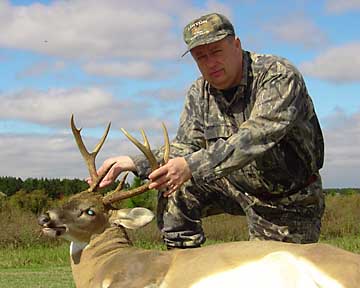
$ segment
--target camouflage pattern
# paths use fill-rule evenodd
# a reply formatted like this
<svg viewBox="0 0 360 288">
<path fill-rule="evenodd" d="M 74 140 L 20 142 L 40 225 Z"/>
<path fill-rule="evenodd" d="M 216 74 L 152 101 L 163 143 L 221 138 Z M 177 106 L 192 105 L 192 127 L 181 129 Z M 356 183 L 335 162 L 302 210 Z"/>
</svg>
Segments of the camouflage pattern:
<svg viewBox="0 0 360 288">
<path fill-rule="evenodd" d="M 324 207 L 320 176 L 317 171 L 323 166 L 324 148 L 323 137 L 313 105 L 302 77 L 295 67 L 285 59 L 269 55 L 257 54 L 243 51 L 243 78 L 233 97 L 228 101 L 222 91 L 216 90 L 201 78 L 195 81 L 188 92 L 177 135 L 171 144 L 171 157 L 184 156 L 192 172 L 192 181 L 180 189 L 178 193 L 168 200 L 160 199 L 159 210 L 159 225 L 163 232 L 166 241 L 173 238 L 169 233 L 176 232 L 186 245 L 196 245 L 203 242 L 200 219 L 207 214 L 201 212 L 207 204 L 216 200 L 220 191 L 229 198 L 222 206 L 234 206 L 229 199 L 234 199 L 240 214 L 244 212 L 248 219 L 250 239 L 270 239 L 304 243 L 317 241 L 320 229 L 320 222 Z M 133 157 L 140 178 L 146 178 L 150 172 L 150 168 L 144 156 Z M 160 161 L 163 149 L 154 152 Z M 192 239 L 186 239 L 185 235 L 199 235 Z M 237 214 L 225 207 L 220 207 L 226 212 Z M 180 240 L 173 242 L 177 246 Z M 309 182 L 310 177 L 316 181 Z"/>
<path fill-rule="evenodd" d="M 184 40 L 188 47 L 188 49 L 183 55 L 183 56 L 193 48 L 198 46 L 215 42 L 220 40 L 224 38 L 229 35 L 235 35 L 233 26 L 229 20 L 223 15 L 216 13 L 205 15 L 199 18 L 194 20 L 185 26 L 183 33 Z"/>
<path fill-rule="evenodd" d="M 273 201 L 264 201 L 243 191 L 229 181 L 226 176 L 211 182 L 198 184 L 193 181 L 189 181 L 169 198 L 159 197 L 158 214 L 158 225 L 162 232 L 167 247 L 177 247 L 181 248 L 198 247 L 206 240 L 201 224 L 201 218 L 221 213 L 228 213 L 234 215 L 246 215 L 248 224 L 250 240 L 273 240 L 296 243 L 310 243 L 317 242 L 320 234 L 321 220 L 324 210 L 324 199 L 320 180 L 290 196 Z"/>
</svg>

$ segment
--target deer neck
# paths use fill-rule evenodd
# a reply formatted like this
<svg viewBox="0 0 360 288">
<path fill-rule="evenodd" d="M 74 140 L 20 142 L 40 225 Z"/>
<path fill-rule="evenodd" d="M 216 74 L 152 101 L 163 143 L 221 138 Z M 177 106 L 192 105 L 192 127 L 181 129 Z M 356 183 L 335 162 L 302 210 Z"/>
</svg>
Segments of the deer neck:
<svg viewBox="0 0 360 288">
<path fill-rule="evenodd" d="M 89 243 L 83 242 L 78 242 L 72 241 L 70 247 L 70 252 L 72 263 L 76 265 L 80 263 L 80 261 L 84 261 L 83 258 L 91 258 L 91 260 L 94 260 L 112 252 L 117 252 L 121 249 L 133 246 L 124 228 L 116 226 L 112 226 L 105 229 L 104 233 L 93 235 L 91 238 Z"/>
</svg>

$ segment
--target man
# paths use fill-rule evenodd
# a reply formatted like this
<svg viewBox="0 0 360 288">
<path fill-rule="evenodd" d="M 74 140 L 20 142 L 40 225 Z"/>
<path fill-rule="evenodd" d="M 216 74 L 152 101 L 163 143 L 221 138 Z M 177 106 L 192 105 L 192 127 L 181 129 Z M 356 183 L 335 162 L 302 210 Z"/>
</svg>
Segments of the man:
<svg viewBox="0 0 360 288">
<path fill-rule="evenodd" d="M 250 239 L 271 240 L 299 243 L 318 242 L 324 205 L 324 199 L 319 171 L 323 164 L 323 137 L 314 108 L 303 79 L 298 70 L 285 59 L 269 55 L 260 55 L 243 50 L 239 38 L 235 37 L 234 27 L 224 15 L 213 13 L 192 21 L 184 29 L 184 40 L 202 75 L 189 89 L 177 134 L 171 145 L 171 158 L 168 163 L 151 173 L 149 166 L 144 156 L 129 157 L 123 156 L 112 158 L 105 161 L 99 172 L 107 167 L 115 160 L 116 164 L 109 172 L 100 185 L 104 186 L 114 181 L 120 172 L 127 170 L 135 171 L 141 177 L 151 179 L 150 188 L 165 189 L 158 206 L 158 224 L 167 246 L 181 248 L 198 247 L 206 240 L 201 225 L 201 217 L 223 212 L 246 215 L 248 222 Z M 160 148 L 155 153 L 160 160 L 162 152 Z"/>
</svg>

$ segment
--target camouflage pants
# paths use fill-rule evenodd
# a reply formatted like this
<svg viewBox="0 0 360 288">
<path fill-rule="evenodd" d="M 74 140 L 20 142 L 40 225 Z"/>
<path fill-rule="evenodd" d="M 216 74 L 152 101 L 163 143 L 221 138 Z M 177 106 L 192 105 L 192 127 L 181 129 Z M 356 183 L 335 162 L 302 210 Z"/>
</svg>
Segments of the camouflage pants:
<svg viewBox="0 0 360 288">
<path fill-rule="evenodd" d="M 169 247 L 197 247 L 204 243 L 206 239 L 201 224 L 201 218 L 215 214 L 226 213 L 237 215 L 245 215 L 247 218 L 250 240 L 273 240 L 297 243 L 308 243 L 317 242 L 320 234 L 321 220 L 324 210 L 324 198 L 320 176 L 317 181 L 293 195 L 272 201 L 263 201 L 239 189 L 226 178 L 222 178 L 212 182 L 199 185 L 191 181 L 186 182 L 178 191 L 168 198 L 159 196 L 158 211 L 158 225 L 162 233 L 165 243 Z"/>
</svg>

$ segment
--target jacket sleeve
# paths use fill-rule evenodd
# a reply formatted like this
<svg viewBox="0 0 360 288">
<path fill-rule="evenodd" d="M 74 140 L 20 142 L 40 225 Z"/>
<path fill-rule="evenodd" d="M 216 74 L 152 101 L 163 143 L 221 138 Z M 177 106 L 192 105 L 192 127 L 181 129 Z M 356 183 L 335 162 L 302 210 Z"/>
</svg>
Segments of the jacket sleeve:
<svg viewBox="0 0 360 288">
<path fill-rule="evenodd" d="M 180 119 L 180 124 L 175 139 L 170 144 L 170 158 L 185 156 L 205 148 L 204 130 L 203 105 L 204 105 L 200 100 L 202 95 L 203 81 L 200 77 L 197 81 L 195 81 L 188 91 L 187 94 L 184 107 Z M 138 176 L 144 179 L 151 173 L 151 170 L 148 162 L 144 155 L 130 156 L 134 162 L 136 167 Z M 159 163 L 163 160 L 163 146 L 162 148 L 153 151 L 154 154 Z"/>
<path fill-rule="evenodd" d="M 220 138 L 212 145 L 206 149 L 203 148 L 185 156 L 185 158 L 191 169 L 194 180 L 198 182 L 209 181 L 226 175 L 243 167 L 278 143 L 301 117 L 299 112 L 304 108 L 303 90 L 306 89 L 303 80 L 299 72 L 284 65 L 279 69 L 282 64 L 277 62 L 270 67 L 262 78 L 261 82 L 257 83 L 256 99 L 252 110 L 249 119 L 241 124 L 237 132 L 225 140 Z"/>
</svg>

